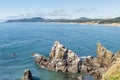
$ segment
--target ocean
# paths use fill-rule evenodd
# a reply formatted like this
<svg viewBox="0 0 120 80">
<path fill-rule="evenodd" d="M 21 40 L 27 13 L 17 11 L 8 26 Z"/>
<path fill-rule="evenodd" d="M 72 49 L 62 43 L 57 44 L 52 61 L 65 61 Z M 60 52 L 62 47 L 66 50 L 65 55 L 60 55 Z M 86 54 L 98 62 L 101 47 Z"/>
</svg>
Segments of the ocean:
<svg viewBox="0 0 120 80">
<path fill-rule="evenodd" d="M 64 45 L 69 49 L 70 49 L 74 52 L 80 57 L 84 57 L 90 55 L 96 57 L 96 50 L 97 46 L 96 43 L 99 42 L 108 49 L 115 53 L 120 50 L 120 27 L 99 25 L 87 25 L 77 24 L 57 23 L 40 23 L 36 22 L 38 23 L 0 23 L 0 80 L 21 80 L 23 73 L 25 69 L 30 69 L 32 73 L 35 80 L 71 80 L 71 76 L 74 75 L 74 74 L 65 74 L 55 72 L 51 71 L 48 71 L 44 69 L 40 68 L 36 65 L 34 61 L 34 57 L 31 56 L 31 54 L 35 52 L 47 56 L 45 57 L 49 57 L 49 54 L 53 45 L 56 40 L 60 42 L 60 43 Z M 86 79 L 91 80 L 95 80 L 89 75 L 87 75 L 83 74 Z M 76 75 L 78 75 L 79 74 L 75 74 Z"/>
</svg>

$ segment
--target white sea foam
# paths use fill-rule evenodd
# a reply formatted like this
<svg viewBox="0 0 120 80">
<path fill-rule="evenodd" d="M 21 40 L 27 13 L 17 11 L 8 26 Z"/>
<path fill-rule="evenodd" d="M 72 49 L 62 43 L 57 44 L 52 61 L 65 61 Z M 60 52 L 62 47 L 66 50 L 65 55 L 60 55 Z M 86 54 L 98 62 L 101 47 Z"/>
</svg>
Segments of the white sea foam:
<svg viewBox="0 0 120 80">
<path fill-rule="evenodd" d="M 32 56 L 33 57 L 37 57 L 41 56 L 41 55 L 37 53 L 33 53 Z"/>
<path fill-rule="evenodd" d="M 87 58 L 87 56 L 82 56 L 79 58 L 83 59 Z"/>
<path fill-rule="evenodd" d="M 87 56 L 80 56 L 80 59 L 84 59 L 88 58 L 89 59 L 94 57 L 90 55 Z"/>
</svg>

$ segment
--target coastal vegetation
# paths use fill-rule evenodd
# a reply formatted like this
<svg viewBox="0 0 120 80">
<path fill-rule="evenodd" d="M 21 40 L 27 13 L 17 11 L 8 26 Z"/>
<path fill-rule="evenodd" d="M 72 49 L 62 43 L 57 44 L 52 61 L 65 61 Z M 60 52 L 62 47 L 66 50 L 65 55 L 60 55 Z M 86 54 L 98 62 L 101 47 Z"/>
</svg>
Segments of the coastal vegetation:
<svg viewBox="0 0 120 80">
<path fill-rule="evenodd" d="M 110 67 L 104 75 L 103 74 L 102 80 L 120 80 L 120 58 L 118 58 L 115 64 Z"/>
</svg>

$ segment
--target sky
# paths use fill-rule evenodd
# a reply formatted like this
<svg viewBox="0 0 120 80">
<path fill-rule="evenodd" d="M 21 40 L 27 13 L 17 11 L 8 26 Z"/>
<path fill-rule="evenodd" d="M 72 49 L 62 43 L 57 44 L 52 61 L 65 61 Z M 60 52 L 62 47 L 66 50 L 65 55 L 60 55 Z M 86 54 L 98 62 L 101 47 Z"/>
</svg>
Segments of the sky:
<svg viewBox="0 0 120 80">
<path fill-rule="evenodd" d="M 39 17 L 55 19 L 62 18 L 67 18 L 71 19 L 83 17 L 94 18 L 108 18 L 119 17 L 120 15 L 120 0 L 0 0 L 0 21 L 8 19 L 24 18 Z"/>
</svg>

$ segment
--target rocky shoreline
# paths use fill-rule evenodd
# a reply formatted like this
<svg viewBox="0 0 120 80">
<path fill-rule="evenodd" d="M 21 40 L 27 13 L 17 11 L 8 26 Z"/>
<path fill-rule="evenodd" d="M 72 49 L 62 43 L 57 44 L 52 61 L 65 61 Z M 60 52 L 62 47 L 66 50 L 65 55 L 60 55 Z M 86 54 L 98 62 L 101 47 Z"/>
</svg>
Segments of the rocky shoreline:
<svg viewBox="0 0 120 80">
<path fill-rule="evenodd" d="M 110 67 L 117 63 L 120 59 L 119 60 L 120 56 L 120 51 L 115 54 L 114 54 L 110 51 L 108 50 L 99 43 L 97 43 L 97 47 L 98 46 L 96 51 L 97 55 L 97 56 L 95 59 L 93 56 L 89 56 L 83 60 L 78 57 L 74 52 L 66 48 L 64 45 L 60 44 L 60 42 L 56 41 L 53 46 L 49 55 L 49 58 L 44 57 L 46 56 L 40 55 L 37 57 L 36 56 L 35 62 L 39 67 L 44 68 L 48 70 L 59 72 L 66 73 L 76 73 L 81 75 L 74 80 L 85 80 L 83 79 L 82 78 L 81 73 L 85 74 L 89 74 L 93 76 L 95 78 L 93 79 L 100 80 L 109 80 L 104 78 L 106 77 L 104 76 L 103 76 L 107 71 Z M 29 80 L 29 79 L 22 79 L 25 80 Z M 31 78 L 30 80 L 33 80 Z M 116 78 L 115 80 L 117 80 Z"/>
</svg>

